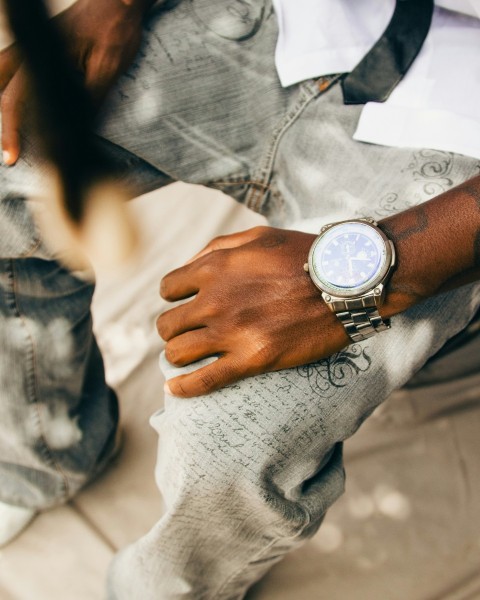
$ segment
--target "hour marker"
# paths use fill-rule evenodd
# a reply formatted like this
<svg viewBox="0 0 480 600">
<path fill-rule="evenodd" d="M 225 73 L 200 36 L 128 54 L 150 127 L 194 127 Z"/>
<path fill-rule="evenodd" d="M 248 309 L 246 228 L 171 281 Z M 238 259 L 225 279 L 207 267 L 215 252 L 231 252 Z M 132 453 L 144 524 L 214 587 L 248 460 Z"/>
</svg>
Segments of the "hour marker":
<svg viewBox="0 0 480 600">
<path fill-rule="evenodd" d="M 362 278 L 366 278 L 366 273 L 362 271 L 360 274 Z"/>
<path fill-rule="evenodd" d="M 329 254 L 329 256 L 332 252 L 331 250 L 327 249 L 325 250 L 325 254 Z"/>
<path fill-rule="evenodd" d="M 370 241 L 368 241 L 364 244 L 367 246 L 371 246 L 372 244 L 372 242 Z"/>
<path fill-rule="evenodd" d="M 374 267 L 374 263 L 370 262 L 369 264 L 368 262 L 368 267 L 372 267 L 370 268 Z"/>
<path fill-rule="evenodd" d="M 333 240 L 333 245 L 338 246 L 338 241 L 337 240 Z"/>
</svg>

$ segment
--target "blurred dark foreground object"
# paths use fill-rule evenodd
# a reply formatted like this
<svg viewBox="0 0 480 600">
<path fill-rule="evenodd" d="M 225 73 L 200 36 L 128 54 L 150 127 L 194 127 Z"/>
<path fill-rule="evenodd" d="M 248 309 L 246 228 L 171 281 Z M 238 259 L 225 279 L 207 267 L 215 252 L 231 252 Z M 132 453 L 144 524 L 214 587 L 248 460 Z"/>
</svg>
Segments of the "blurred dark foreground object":
<svg viewBox="0 0 480 600">
<path fill-rule="evenodd" d="M 94 134 L 95 114 L 93 103 L 83 84 L 82 77 L 70 63 L 63 39 L 51 20 L 42 0 L 4 0 L 6 14 L 26 67 L 30 89 L 29 107 L 33 126 L 32 134 L 37 136 L 42 160 L 46 160 L 52 167 L 50 181 L 41 195 L 48 199 L 48 217 L 42 219 L 41 226 L 47 238 L 56 237 L 52 242 L 55 247 L 64 247 L 70 268 L 86 268 L 91 263 L 97 268 L 116 266 L 130 256 L 136 245 L 136 231 L 126 212 L 125 202 L 131 195 L 115 182 L 117 173 L 98 145 Z"/>
</svg>

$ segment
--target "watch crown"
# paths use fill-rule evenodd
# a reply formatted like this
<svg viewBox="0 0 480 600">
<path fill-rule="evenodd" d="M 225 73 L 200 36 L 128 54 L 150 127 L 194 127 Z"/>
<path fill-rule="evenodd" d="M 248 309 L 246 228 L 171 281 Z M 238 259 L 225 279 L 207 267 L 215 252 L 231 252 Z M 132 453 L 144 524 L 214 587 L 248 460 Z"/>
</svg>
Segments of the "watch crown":
<svg viewBox="0 0 480 600">
<path fill-rule="evenodd" d="M 308 273 L 309 271 L 309 267 L 308 263 L 305 263 L 303 266 L 304 271 Z"/>
</svg>

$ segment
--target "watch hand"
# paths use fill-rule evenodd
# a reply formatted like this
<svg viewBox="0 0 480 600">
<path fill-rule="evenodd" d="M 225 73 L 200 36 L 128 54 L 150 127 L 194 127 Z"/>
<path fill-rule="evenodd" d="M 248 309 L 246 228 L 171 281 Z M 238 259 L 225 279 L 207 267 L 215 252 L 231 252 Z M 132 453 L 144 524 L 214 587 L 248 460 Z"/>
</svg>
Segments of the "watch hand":
<svg viewBox="0 0 480 600">
<path fill-rule="evenodd" d="M 347 258 L 348 262 L 348 271 L 350 276 L 353 276 L 353 272 L 352 257 L 349 257 Z"/>
</svg>

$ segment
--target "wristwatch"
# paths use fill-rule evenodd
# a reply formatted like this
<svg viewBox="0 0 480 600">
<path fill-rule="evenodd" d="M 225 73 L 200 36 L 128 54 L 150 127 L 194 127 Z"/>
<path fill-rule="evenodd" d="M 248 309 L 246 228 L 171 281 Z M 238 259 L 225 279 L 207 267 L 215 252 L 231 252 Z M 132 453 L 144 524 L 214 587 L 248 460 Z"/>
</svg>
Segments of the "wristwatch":
<svg viewBox="0 0 480 600">
<path fill-rule="evenodd" d="M 395 247 L 372 218 L 360 218 L 329 224 L 323 227 L 311 247 L 307 262 L 304 266 L 316 287 L 322 292 L 322 296 L 327 305 L 339 318 L 352 341 L 356 342 L 364 340 L 390 327 L 389 320 L 383 320 L 378 311 L 384 300 L 385 292 L 385 284 L 395 264 Z"/>
</svg>

